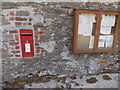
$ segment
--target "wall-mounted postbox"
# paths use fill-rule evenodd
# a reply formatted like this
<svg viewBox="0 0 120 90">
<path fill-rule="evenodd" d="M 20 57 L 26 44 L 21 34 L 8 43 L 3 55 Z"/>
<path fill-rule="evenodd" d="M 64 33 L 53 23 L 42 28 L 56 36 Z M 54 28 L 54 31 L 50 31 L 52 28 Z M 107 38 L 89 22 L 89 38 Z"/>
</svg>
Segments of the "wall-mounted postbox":
<svg viewBox="0 0 120 90">
<path fill-rule="evenodd" d="M 33 57 L 34 55 L 34 50 L 33 37 L 33 31 L 28 29 L 21 29 L 20 31 L 21 45 L 22 53 L 22 57 Z"/>
</svg>

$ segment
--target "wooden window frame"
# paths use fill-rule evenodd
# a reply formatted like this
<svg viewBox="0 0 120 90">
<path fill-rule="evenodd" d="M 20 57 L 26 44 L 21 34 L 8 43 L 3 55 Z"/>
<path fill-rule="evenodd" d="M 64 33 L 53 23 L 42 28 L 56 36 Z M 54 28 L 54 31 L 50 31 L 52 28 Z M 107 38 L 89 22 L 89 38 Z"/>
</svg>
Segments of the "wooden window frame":
<svg viewBox="0 0 120 90">
<path fill-rule="evenodd" d="M 74 32 L 73 47 L 73 53 L 77 53 L 76 54 L 81 53 L 85 53 L 100 52 L 115 52 L 116 50 L 117 43 L 118 37 L 118 33 L 120 22 L 120 11 L 115 11 L 101 10 L 97 10 L 83 9 L 78 9 L 74 10 L 74 18 L 75 16 L 74 21 Z M 78 32 L 79 18 L 79 14 L 81 14 L 82 13 L 93 14 L 97 14 L 97 19 L 96 26 L 95 37 L 93 50 L 79 50 L 77 49 L 77 45 L 78 39 L 77 41 L 78 37 Z M 98 49 L 98 42 L 99 44 L 98 40 L 99 42 L 100 31 L 100 27 L 102 18 L 102 14 L 104 14 L 117 15 L 118 16 L 116 26 L 115 25 L 116 29 L 115 27 L 114 38 L 113 45 L 112 49 Z"/>
</svg>

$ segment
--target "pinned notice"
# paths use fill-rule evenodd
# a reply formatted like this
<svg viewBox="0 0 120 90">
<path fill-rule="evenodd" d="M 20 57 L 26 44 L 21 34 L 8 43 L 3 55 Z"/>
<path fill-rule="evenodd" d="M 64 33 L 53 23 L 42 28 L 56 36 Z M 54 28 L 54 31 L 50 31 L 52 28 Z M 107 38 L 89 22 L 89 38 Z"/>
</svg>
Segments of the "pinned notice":
<svg viewBox="0 0 120 90">
<path fill-rule="evenodd" d="M 112 47 L 113 46 L 113 42 L 114 36 L 112 35 L 106 35 L 104 36 L 100 36 L 99 43 L 98 47 L 107 47 L 105 48 Z"/>
<path fill-rule="evenodd" d="M 101 27 L 102 26 L 111 26 L 111 27 L 115 25 L 115 19 L 116 19 L 115 15 L 110 16 L 112 15 L 102 15 Z"/>
<path fill-rule="evenodd" d="M 91 36 L 92 35 L 92 31 L 93 23 L 89 23 L 85 25 L 84 28 L 83 32 L 83 36 Z"/>
<path fill-rule="evenodd" d="M 105 36 L 100 36 L 99 41 L 98 47 L 105 47 Z"/>
<path fill-rule="evenodd" d="M 111 34 L 111 27 L 107 26 L 102 26 L 100 32 L 102 34 Z"/>
<path fill-rule="evenodd" d="M 113 45 L 113 39 L 114 39 L 113 35 L 107 35 L 106 38 L 106 47 L 112 47 Z"/>
<path fill-rule="evenodd" d="M 111 15 L 113 16 L 109 16 L 109 26 L 114 26 L 115 25 L 115 21 L 116 19 L 115 15 Z"/>
<path fill-rule="evenodd" d="M 108 25 L 108 21 L 109 17 L 108 15 L 106 16 L 107 15 L 102 15 L 101 27 L 102 26 L 107 26 Z"/>
<path fill-rule="evenodd" d="M 95 20 L 96 15 L 94 14 L 80 14 L 79 17 L 79 21 L 78 30 L 78 34 L 83 34 L 83 36 L 92 36 L 93 24 L 95 21 L 96 23 L 96 18 Z"/>
<path fill-rule="evenodd" d="M 93 23 L 89 23 L 84 25 L 83 24 L 79 24 L 79 27 L 78 34 L 83 34 L 83 36 L 91 36 L 92 35 L 92 31 Z"/>
<path fill-rule="evenodd" d="M 31 52 L 30 45 L 30 43 L 25 43 L 25 52 Z"/>
</svg>

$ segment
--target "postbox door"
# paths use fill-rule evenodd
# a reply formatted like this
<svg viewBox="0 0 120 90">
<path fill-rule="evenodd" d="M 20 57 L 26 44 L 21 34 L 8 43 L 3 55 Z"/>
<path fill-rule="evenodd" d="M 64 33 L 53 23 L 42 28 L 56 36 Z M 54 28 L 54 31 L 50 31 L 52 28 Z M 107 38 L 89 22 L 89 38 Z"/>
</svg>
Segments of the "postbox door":
<svg viewBox="0 0 120 90">
<path fill-rule="evenodd" d="M 22 30 L 24 29 L 20 30 L 21 41 L 22 55 L 24 57 L 33 57 L 34 55 L 34 49 L 33 38 L 33 34 L 32 30 Z"/>
<path fill-rule="evenodd" d="M 22 56 L 25 57 L 30 57 L 34 56 L 33 43 L 33 41 L 22 41 Z"/>
</svg>

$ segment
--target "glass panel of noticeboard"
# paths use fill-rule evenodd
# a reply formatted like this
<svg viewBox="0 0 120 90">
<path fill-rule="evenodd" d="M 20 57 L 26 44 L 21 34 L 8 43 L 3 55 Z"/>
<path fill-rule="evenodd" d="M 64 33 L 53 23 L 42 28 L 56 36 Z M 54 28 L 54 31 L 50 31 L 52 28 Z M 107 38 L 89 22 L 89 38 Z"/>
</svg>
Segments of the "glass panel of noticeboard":
<svg viewBox="0 0 120 90">
<path fill-rule="evenodd" d="M 82 13 L 80 14 L 79 15 L 79 19 L 78 30 L 77 49 L 80 50 L 93 50 L 94 46 L 95 35 L 96 29 L 97 18 L 97 14 L 92 14 Z M 98 49 L 112 49 L 114 40 L 114 35 L 116 27 L 117 20 L 117 16 L 115 15 L 103 14 L 102 17 L 100 28 L 100 34 L 98 44 Z"/>
<path fill-rule="evenodd" d="M 112 49 L 113 48 L 114 36 L 116 26 L 117 20 L 117 16 L 115 15 L 103 14 L 102 17 L 100 29 L 100 33 L 98 47 L 100 49 Z"/>
<path fill-rule="evenodd" d="M 96 26 L 97 18 L 97 14 L 93 14 L 81 13 L 80 15 L 79 13 L 79 18 L 78 31 L 77 48 L 79 50 L 92 50 L 94 47 L 94 42 L 95 36 Z"/>
</svg>

